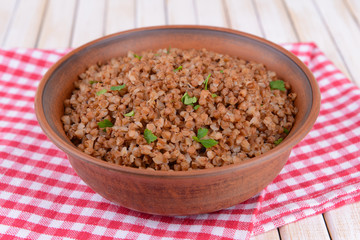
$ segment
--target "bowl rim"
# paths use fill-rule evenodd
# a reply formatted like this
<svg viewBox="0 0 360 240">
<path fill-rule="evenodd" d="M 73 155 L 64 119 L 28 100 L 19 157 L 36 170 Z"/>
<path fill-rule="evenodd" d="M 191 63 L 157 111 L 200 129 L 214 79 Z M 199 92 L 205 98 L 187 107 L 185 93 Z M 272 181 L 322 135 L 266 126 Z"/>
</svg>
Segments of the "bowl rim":
<svg viewBox="0 0 360 240">
<path fill-rule="evenodd" d="M 65 55 L 50 67 L 41 80 L 37 89 L 34 102 L 35 112 L 39 124 L 43 131 L 55 145 L 67 154 L 68 158 L 72 155 L 88 163 L 104 168 L 119 172 L 135 175 L 140 175 L 150 177 L 174 178 L 195 177 L 224 174 L 230 172 L 263 164 L 275 157 L 283 153 L 288 152 L 307 135 L 313 126 L 319 114 L 321 97 L 319 88 L 316 80 L 312 73 L 304 63 L 295 55 L 281 46 L 263 38 L 244 32 L 232 29 L 219 27 L 198 25 L 165 25 L 161 26 L 157 26 L 138 28 L 128 30 L 107 35 L 84 44 L 74 49 Z M 302 126 L 297 131 L 285 138 L 283 142 L 274 148 L 265 153 L 253 158 L 248 159 L 240 163 L 207 169 L 200 169 L 188 171 L 154 171 L 146 169 L 142 169 L 118 165 L 104 161 L 86 154 L 72 145 L 65 141 L 55 133 L 46 120 L 42 103 L 43 101 L 43 90 L 48 80 L 55 70 L 64 62 L 80 51 L 92 45 L 116 36 L 145 31 L 160 30 L 158 29 L 166 30 L 187 29 L 208 30 L 233 34 L 249 38 L 258 42 L 264 44 L 285 55 L 298 66 L 308 79 L 312 92 L 312 105 L 308 117 Z"/>
</svg>

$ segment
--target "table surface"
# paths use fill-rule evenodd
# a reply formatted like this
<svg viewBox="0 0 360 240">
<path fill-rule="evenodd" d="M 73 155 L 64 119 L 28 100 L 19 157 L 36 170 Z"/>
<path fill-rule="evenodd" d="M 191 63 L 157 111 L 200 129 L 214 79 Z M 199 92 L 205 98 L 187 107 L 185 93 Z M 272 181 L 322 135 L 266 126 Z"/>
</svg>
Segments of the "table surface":
<svg viewBox="0 0 360 240">
<path fill-rule="evenodd" d="M 231 28 L 251 33 L 265 38 L 276 43 L 295 42 L 315 42 L 320 48 L 351 81 L 360 86 L 360 0 L 180 0 L 31 0 L 0 0 L 0 47 L 23 47 L 48 49 L 76 47 L 93 39 L 112 33 L 128 29 L 147 26 L 170 24 L 194 24 L 218 26 Z M 280 240 L 295 239 L 360 239 L 360 203 L 355 203 L 318 215 L 301 220 L 260 235 L 252 237 L 253 240 L 268 239 Z"/>
</svg>

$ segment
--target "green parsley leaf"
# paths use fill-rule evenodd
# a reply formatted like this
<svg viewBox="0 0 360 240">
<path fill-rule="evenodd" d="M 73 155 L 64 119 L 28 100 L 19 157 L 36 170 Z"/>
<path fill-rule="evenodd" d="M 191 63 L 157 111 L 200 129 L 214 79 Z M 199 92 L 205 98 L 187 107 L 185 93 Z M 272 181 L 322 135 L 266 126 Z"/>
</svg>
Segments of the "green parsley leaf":
<svg viewBox="0 0 360 240">
<path fill-rule="evenodd" d="M 283 128 L 284 132 L 284 133 L 288 134 L 289 132 L 289 130 L 285 128 Z"/>
<path fill-rule="evenodd" d="M 217 141 L 213 139 L 201 139 L 200 142 L 205 148 L 210 148 L 218 144 L 218 141 Z"/>
<path fill-rule="evenodd" d="M 130 117 L 135 115 L 133 114 L 135 114 L 133 110 L 130 112 L 123 115 L 126 117 Z"/>
<path fill-rule="evenodd" d="M 101 89 L 103 90 L 100 90 L 97 92 L 96 93 L 97 96 L 99 96 L 107 92 L 107 90 L 105 89 Z"/>
<path fill-rule="evenodd" d="M 182 69 L 184 67 L 180 66 L 178 68 L 173 70 L 175 72 L 176 72 Z"/>
<path fill-rule="evenodd" d="M 224 71 L 222 70 L 220 70 L 220 73 L 224 73 Z"/>
<path fill-rule="evenodd" d="M 124 83 L 123 85 L 113 86 L 109 89 L 114 91 L 118 90 L 119 91 L 125 88 L 126 86 Z"/>
<path fill-rule="evenodd" d="M 89 81 L 89 85 L 90 83 L 91 85 L 95 83 L 98 83 L 98 81 Z"/>
<path fill-rule="evenodd" d="M 104 128 L 104 131 L 106 127 L 113 127 L 113 123 L 109 120 L 108 119 L 104 119 L 104 120 L 97 123 L 97 124 L 99 127 L 100 128 Z"/>
<path fill-rule="evenodd" d="M 277 89 L 281 91 L 286 91 L 286 90 L 285 86 L 284 81 L 280 80 L 274 80 L 276 81 L 271 81 L 270 84 L 270 88 L 273 90 Z"/>
<path fill-rule="evenodd" d="M 139 59 L 140 61 L 141 59 L 143 57 L 136 54 L 134 54 L 134 57 Z"/>
<path fill-rule="evenodd" d="M 154 54 L 154 56 L 161 56 L 159 55 L 161 54 L 158 53 Z"/>
<path fill-rule="evenodd" d="M 199 130 L 198 128 L 197 136 L 193 136 L 192 138 L 197 142 L 201 143 L 205 148 L 210 148 L 218 144 L 218 141 L 217 141 L 213 139 L 203 139 L 207 134 L 208 133 L 208 129 L 204 128 L 200 128 Z"/>
<path fill-rule="evenodd" d="M 194 95 L 194 97 L 190 97 L 186 91 L 185 93 L 181 99 L 182 102 L 186 105 L 194 105 L 192 104 L 196 103 L 197 99 Z"/>
<path fill-rule="evenodd" d="M 189 97 L 188 93 L 186 91 L 185 94 L 182 96 L 181 101 L 182 102 L 184 103 L 185 98 Z"/>
<path fill-rule="evenodd" d="M 193 139 L 194 140 L 197 142 L 200 142 L 200 139 L 198 137 L 194 136 L 192 137 Z"/>
<path fill-rule="evenodd" d="M 144 137 L 148 144 L 153 142 L 158 139 L 157 138 L 151 131 L 152 130 L 146 129 L 145 129 L 144 133 Z"/>
<path fill-rule="evenodd" d="M 196 105 L 195 107 L 194 105 L 194 110 L 197 110 L 200 106 L 201 105 Z"/>
<path fill-rule="evenodd" d="M 219 95 L 216 94 L 211 94 L 212 97 L 215 98 Z"/>
<path fill-rule="evenodd" d="M 204 82 L 205 86 L 205 88 L 203 89 L 208 90 L 208 82 L 211 75 L 210 73 L 205 80 Z"/>
<path fill-rule="evenodd" d="M 169 54 L 171 49 L 171 46 L 169 46 L 167 50 L 167 54 Z"/>
<path fill-rule="evenodd" d="M 275 146 L 276 145 L 279 145 L 283 140 L 283 138 L 279 138 L 278 140 L 274 141 Z"/>
<path fill-rule="evenodd" d="M 208 129 L 204 128 L 199 128 L 197 134 L 197 138 L 200 139 L 201 139 L 207 135 L 208 131 Z"/>
<path fill-rule="evenodd" d="M 186 105 L 191 105 L 195 103 L 196 103 L 197 99 L 196 97 L 191 97 L 193 98 L 187 97 L 189 98 L 185 98 L 184 103 Z"/>
</svg>

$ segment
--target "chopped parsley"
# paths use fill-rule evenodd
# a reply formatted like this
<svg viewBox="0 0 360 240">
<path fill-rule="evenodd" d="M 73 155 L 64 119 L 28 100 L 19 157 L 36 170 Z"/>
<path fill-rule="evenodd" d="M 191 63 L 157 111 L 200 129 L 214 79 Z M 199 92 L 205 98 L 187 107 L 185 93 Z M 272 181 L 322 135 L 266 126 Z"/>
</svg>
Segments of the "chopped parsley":
<svg viewBox="0 0 360 240">
<path fill-rule="evenodd" d="M 98 96 L 99 96 L 107 92 L 107 90 L 105 89 L 103 89 L 96 92 L 97 97 Z"/>
<path fill-rule="evenodd" d="M 133 110 L 130 112 L 123 115 L 126 117 L 130 117 L 135 115 L 133 114 L 135 114 Z"/>
<path fill-rule="evenodd" d="M 109 120 L 108 119 L 104 119 L 104 120 L 97 123 L 97 126 L 98 124 L 99 128 L 103 128 L 105 131 L 105 128 L 109 127 L 113 127 L 113 123 Z"/>
<path fill-rule="evenodd" d="M 139 59 L 140 61 L 141 59 L 143 57 L 136 54 L 134 54 L 134 57 Z"/>
<path fill-rule="evenodd" d="M 289 132 L 289 130 L 285 128 L 283 128 L 284 132 L 284 133 L 288 134 Z"/>
<path fill-rule="evenodd" d="M 194 105 L 194 110 L 197 110 L 200 106 L 201 105 L 196 105 L 195 107 Z"/>
<path fill-rule="evenodd" d="M 151 130 L 147 129 L 145 129 L 144 133 L 144 137 L 148 144 L 153 142 L 158 139 L 157 138 L 154 134 L 153 134 Z"/>
<path fill-rule="evenodd" d="M 182 102 L 186 105 L 192 105 L 197 102 L 197 98 L 194 96 L 195 97 L 190 97 L 186 91 L 185 93 L 181 99 L 181 103 Z"/>
<path fill-rule="evenodd" d="M 167 50 L 167 54 L 169 54 L 171 49 L 171 46 L 169 46 Z"/>
<path fill-rule="evenodd" d="M 203 89 L 208 90 L 208 82 L 211 75 L 210 73 L 205 80 L 204 82 L 205 86 L 205 88 Z"/>
<path fill-rule="evenodd" d="M 283 140 L 283 138 L 279 138 L 278 140 L 274 141 L 275 146 L 276 145 L 279 145 Z"/>
<path fill-rule="evenodd" d="M 114 91 L 118 90 L 119 91 L 125 88 L 126 86 L 124 83 L 123 85 L 113 86 L 109 89 Z"/>
<path fill-rule="evenodd" d="M 193 140 L 197 141 L 195 142 L 200 142 L 200 139 L 196 136 L 191 137 L 193 138 Z"/>
<path fill-rule="evenodd" d="M 199 130 L 198 128 L 197 136 L 193 136 L 192 138 L 197 142 L 201 143 L 205 148 L 210 148 L 218 144 L 218 142 L 216 140 L 212 139 L 203 139 L 207 134 L 208 133 L 208 129 L 204 128 L 200 128 Z"/>
<path fill-rule="evenodd" d="M 285 86 L 284 81 L 280 80 L 274 80 L 276 81 L 271 81 L 270 84 L 270 88 L 273 90 L 277 89 L 281 91 L 286 91 L 286 90 Z"/>
<path fill-rule="evenodd" d="M 218 142 L 216 140 L 212 139 L 201 139 L 200 142 L 205 148 L 210 148 L 218 144 Z"/>
<path fill-rule="evenodd" d="M 211 94 L 212 97 L 215 98 L 219 95 L 216 94 Z"/>
<path fill-rule="evenodd" d="M 220 73 L 224 73 L 224 71 L 222 70 L 220 70 Z"/>
<path fill-rule="evenodd" d="M 201 139 L 207 135 L 208 131 L 208 129 L 204 128 L 200 128 L 199 130 L 198 128 L 197 137 L 199 139 Z"/>
<path fill-rule="evenodd" d="M 172 71 L 176 72 L 182 69 L 184 67 L 180 66 Z"/>
<path fill-rule="evenodd" d="M 98 81 L 89 81 L 89 85 L 90 83 L 91 85 L 95 83 L 98 83 Z"/>
</svg>

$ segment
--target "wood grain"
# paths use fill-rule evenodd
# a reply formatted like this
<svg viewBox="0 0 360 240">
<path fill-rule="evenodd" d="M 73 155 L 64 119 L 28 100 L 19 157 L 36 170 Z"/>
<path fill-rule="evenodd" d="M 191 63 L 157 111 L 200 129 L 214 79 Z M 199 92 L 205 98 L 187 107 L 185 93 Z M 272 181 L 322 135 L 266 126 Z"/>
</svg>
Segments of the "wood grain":
<svg viewBox="0 0 360 240">
<path fill-rule="evenodd" d="M 313 2 L 317 5 L 318 12 L 320 12 L 325 21 L 332 36 L 341 52 L 345 62 L 348 68 L 353 81 L 360 87 L 360 70 L 359 66 L 360 58 L 360 48 L 356 46 L 360 43 L 360 31 L 354 19 L 342 0 L 318 0 Z"/>
<path fill-rule="evenodd" d="M 0 1 L 0 14 L 1 18 L 0 25 L 0 44 L 2 44 L 6 35 L 7 35 L 8 28 L 12 18 L 13 14 L 13 12 L 15 9 L 17 1 L 1 0 Z"/>
<path fill-rule="evenodd" d="M 299 37 L 299 40 L 305 42 L 315 42 L 319 47 L 334 63 L 345 75 L 350 76 L 341 56 L 327 28 L 324 24 L 320 15 L 319 15 L 315 6 L 311 0 L 294 1 L 290 0 L 285 0 L 288 11 Z"/>
<path fill-rule="evenodd" d="M 158 25 L 162 25 L 166 24 L 165 5 L 165 4 L 164 0 L 154 0 L 150 1 L 146 0 L 137 0 L 136 3 L 137 8 L 136 11 L 136 26 L 139 27 L 153 26 Z"/>
<path fill-rule="evenodd" d="M 261 37 L 264 35 L 261 29 L 261 27 L 257 17 L 257 13 L 252 0 L 245 0 L 241 1 L 235 0 L 226 0 L 225 3 L 227 6 L 231 28 L 250 33 Z"/>
<path fill-rule="evenodd" d="M 196 0 L 195 4 L 200 25 L 207 25 L 223 27 L 228 27 L 228 23 L 227 23 L 225 10 L 221 0 Z"/>
<path fill-rule="evenodd" d="M 321 214 L 317 215 L 303 219 L 299 221 L 289 224 L 283 226 L 279 228 L 282 240 L 305 240 L 303 239 L 310 240 L 330 240 L 325 223 Z"/>
<path fill-rule="evenodd" d="M 253 236 L 249 239 L 252 240 L 280 240 L 279 235 L 279 233 L 277 229 L 272 229 L 274 230 L 271 230 L 262 234 L 255 236 Z"/>
<path fill-rule="evenodd" d="M 197 24 L 196 14 L 195 9 L 195 5 L 193 0 L 181 0 L 183 1 L 175 0 L 167 0 L 167 9 L 169 24 Z"/>
<path fill-rule="evenodd" d="M 135 26 L 135 1 L 123 0 L 107 0 L 106 5 L 107 14 L 106 15 L 105 30 L 105 34 L 109 34 L 125 30 L 134 28 Z"/>
<path fill-rule="evenodd" d="M 360 1 L 356 0 L 345 0 L 345 3 L 347 7 L 352 14 L 356 19 L 358 27 L 360 24 Z"/>
<path fill-rule="evenodd" d="M 76 1 L 70 0 L 64 0 L 60 1 L 56 0 L 49 0 L 47 10 L 44 19 L 42 28 L 40 34 L 39 41 L 37 47 L 42 48 L 64 48 L 69 47 L 71 39 L 72 29 L 74 18 L 75 11 L 76 7 Z"/>
<path fill-rule="evenodd" d="M 13 19 L 8 31 L 4 42 L 3 47 L 35 47 L 39 32 L 46 5 L 46 0 L 19 0 L 18 5 L 13 14 Z"/>
<path fill-rule="evenodd" d="M 91 0 L 79 0 L 77 13 L 76 14 L 74 29 L 72 42 L 71 43 L 71 47 L 76 47 L 86 43 L 99 37 L 103 36 L 104 29 L 105 1 Z"/>
<path fill-rule="evenodd" d="M 294 30 L 290 19 L 287 14 L 284 4 L 281 0 L 274 0 L 270 1 L 266 0 L 255 0 L 256 6 L 260 20 L 262 26 L 264 31 L 264 35 L 268 40 L 276 42 L 276 43 L 295 42 L 298 40 Z"/>
<path fill-rule="evenodd" d="M 348 239 L 350 240 L 355 239 L 360 239 L 360 210 L 359 212 L 360 206 L 360 202 L 357 203 L 343 206 L 343 207 L 330 211 L 324 214 L 325 216 L 326 222 L 329 228 L 329 232 L 333 240 L 337 240 Z"/>
</svg>

